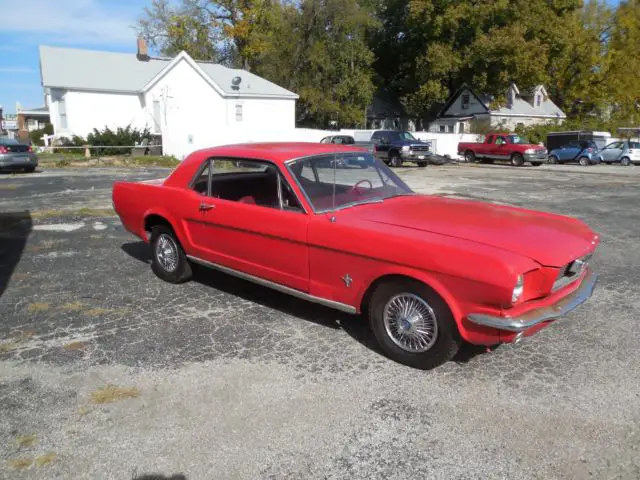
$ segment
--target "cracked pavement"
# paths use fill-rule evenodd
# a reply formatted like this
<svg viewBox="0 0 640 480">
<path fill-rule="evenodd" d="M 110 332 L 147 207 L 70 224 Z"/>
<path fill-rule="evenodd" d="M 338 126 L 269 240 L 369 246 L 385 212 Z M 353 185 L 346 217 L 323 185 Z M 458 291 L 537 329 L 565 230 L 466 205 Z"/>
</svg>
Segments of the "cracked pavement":
<svg viewBox="0 0 640 480">
<path fill-rule="evenodd" d="M 473 166 L 463 165 L 399 169 L 400 175 L 417 191 L 504 203 L 576 216 L 600 233 L 603 241 L 593 264 L 601 279 L 591 300 L 559 322 L 516 346 L 504 345 L 491 352 L 467 347 L 457 359 L 427 373 L 396 364 L 382 356 L 362 319 L 337 312 L 199 267 L 193 281 L 178 286 L 164 283 L 150 272 L 148 248 L 123 229 L 115 217 L 89 217 L 76 211 L 81 208 L 110 209 L 112 182 L 123 177 L 138 180 L 165 177 L 167 169 L 64 169 L 27 175 L 0 175 L 0 255 L 0 478 L 120 479 L 155 474 L 154 478 L 375 479 L 549 479 L 600 478 L 636 479 L 640 477 L 640 326 L 640 299 L 633 293 L 639 279 L 640 255 L 635 248 L 640 231 L 639 167 L 530 167 Z M 112 403 L 98 403 L 92 394 L 108 385 L 140 393 L 132 398 L 115 394 Z M 23 222 L 9 227 L 6 213 L 18 213 Z M 38 216 L 48 210 L 67 210 L 61 216 Z"/>
</svg>

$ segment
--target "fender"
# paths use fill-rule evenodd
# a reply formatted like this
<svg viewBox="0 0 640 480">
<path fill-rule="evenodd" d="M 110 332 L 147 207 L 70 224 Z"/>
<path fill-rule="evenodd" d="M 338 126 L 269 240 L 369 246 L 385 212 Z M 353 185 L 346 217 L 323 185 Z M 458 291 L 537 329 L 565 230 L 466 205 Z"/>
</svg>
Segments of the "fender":
<svg viewBox="0 0 640 480">
<path fill-rule="evenodd" d="M 149 243 L 150 239 L 150 235 L 145 231 L 144 224 L 146 223 L 146 219 L 151 215 L 156 215 L 162 217 L 170 224 L 183 248 L 189 245 L 188 242 L 185 242 L 187 236 L 182 227 L 182 225 L 170 211 L 163 207 L 153 207 L 148 209 L 144 212 L 140 229 L 142 233 L 142 237 L 145 243 Z"/>
</svg>

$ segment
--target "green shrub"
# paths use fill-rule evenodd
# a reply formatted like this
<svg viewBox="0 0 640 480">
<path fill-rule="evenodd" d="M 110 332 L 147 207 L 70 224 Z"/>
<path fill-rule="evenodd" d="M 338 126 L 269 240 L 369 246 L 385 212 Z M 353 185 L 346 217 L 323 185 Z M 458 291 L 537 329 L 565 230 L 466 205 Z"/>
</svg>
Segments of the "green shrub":
<svg viewBox="0 0 640 480">
<path fill-rule="evenodd" d="M 47 124 L 44 128 L 35 130 L 29 132 L 29 138 L 32 144 L 39 146 L 44 146 L 44 142 L 41 138 L 45 135 L 51 135 L 54 133 L 52 124 Z"/>
<path fill-rule="evenodd" d="M 102 131 L 94 128 L 93 132 L 88 134 L 87 139 L 87 143 L 92 146 L 97 146 L 114 147 L 112 148 L 102 148 L 94 152 L 99 155 L 121 155 L 130 153 L 130 148 L 116 148 L 119 147 L 130 147 L 140 142 L 146 137 L 150 137 L 150 131 L 147 127 L 143 130 L 139 130 L 128 125 L 126 128 L 118 127 L 115 131 L 106 126 Z"/>
</svg>

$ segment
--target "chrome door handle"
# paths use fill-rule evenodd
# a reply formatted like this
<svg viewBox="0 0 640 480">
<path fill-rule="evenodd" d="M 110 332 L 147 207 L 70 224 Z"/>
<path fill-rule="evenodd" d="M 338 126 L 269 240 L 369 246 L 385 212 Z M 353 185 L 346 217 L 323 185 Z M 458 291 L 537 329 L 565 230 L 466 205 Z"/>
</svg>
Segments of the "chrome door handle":
<svg viewBox="0 0 640 480">
<path fill-rule="evenodd" d="M 199 207 L 199 210 L 204 211 L 210 210 L 215 208 L 215 205 L 203 203 L 201 203 Z"/>
</svg>

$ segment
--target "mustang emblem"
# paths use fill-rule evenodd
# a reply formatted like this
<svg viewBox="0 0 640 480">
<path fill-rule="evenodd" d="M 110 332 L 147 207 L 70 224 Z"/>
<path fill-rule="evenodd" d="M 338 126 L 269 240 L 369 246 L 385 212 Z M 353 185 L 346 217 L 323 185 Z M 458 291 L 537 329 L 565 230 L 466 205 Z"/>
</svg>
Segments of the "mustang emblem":
<svg viewBox="0 0 640 480">
<path fill-rule="evenodd" d="M 353 280 L 352 279 L 348 273 L 345 276 L 341 277 L 341 278 L 345 284 L 345 285 L 348 289 L 351 285 Z"/>
</svg>

